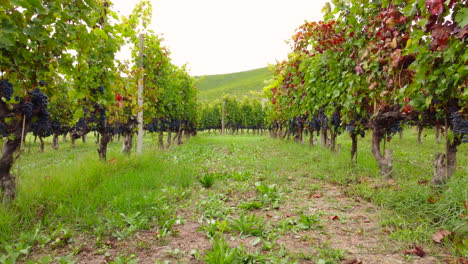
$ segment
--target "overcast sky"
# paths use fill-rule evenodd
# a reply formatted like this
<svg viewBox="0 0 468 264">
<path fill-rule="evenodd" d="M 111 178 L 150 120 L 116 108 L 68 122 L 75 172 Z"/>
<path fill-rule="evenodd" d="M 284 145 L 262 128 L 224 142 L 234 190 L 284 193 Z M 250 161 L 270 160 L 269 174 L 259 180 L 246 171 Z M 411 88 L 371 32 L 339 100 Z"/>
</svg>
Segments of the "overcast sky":
<svg viewBox="0 0 468 264">
<path fill-rule="evenodd" d="M 285 58 L 289 50 L 289 45 L 285 43 L 293 34 L 295 29 L 306 21 L 317 21 L 322 19 L 321 9 L 327 0 L 166 0 L 152 0 L 153 8 L 153 17 L 152 30 L 164 37 L 164 45 L 170 49 L 173 63 L 179 66 L 188 63 L 191 75 L 204 75 L 236 72 L 265 67 L 269 64 L 275 63 L 276 59 L 281 60 Z M 130 13 L 137 0 L 114 0 L 115 9 L 124 15 Z"/>
</svg>

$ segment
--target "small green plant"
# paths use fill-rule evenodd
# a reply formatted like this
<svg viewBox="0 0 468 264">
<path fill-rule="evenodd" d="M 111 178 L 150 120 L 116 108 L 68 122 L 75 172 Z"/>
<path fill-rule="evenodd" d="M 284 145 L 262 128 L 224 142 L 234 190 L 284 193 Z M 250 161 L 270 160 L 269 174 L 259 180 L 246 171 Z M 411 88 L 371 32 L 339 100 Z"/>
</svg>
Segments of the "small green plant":
<svg viewBox="0 0 468 264">
<path fill-rule="evenodd" d="M 342 261 L 344 259 L 346 254 L 346 250 L 340 249 L 333 249 L 327 246 L 320 249 L 318 249 L 316 257 L 316 263 L 326 264 L 330 264 L 341 263 L 341 259 Z"/>
<path fill-rule="evenodd" d="M 223 219 L 227 217 L 231 212 L 231 208 L 226 204 L 224 195 L 215 193 L 209 193 L 207 198 L 202 200 L 197 203 L 197 207 L 196 209 L 198 213 L 201 213 L 202 220 L 205 219 Z"/>
<path fill-rule="evenodd" d="M 297 227 L 303 230 L 318 229 L 320 229 L 324 227 L 320 225 L 320 216 L 318 215 L 305 215 L 301 214 L 297 222 Z"/>
<path fill-rule="evenodd" d="M 77 263 L 77 261 L 74 257 L 74 255 L 75 254 L 71 253 L 66 256 L 62 257 L 56 257 L 55 259 L 56 263 L 61 264 L 73 264 Z"/>
<path fill-rule="evenodd" d="M 276 241 L 279 237 L 280 236 L 273 231 L 270 232 L 270 233 L 265 236 L 265 238 L 259 238 L 261 241 L 263 245 L 262 244 L 262 249 L 265 250 L 269 251 L 274 249 L 277 245 Z"/>
<path fill-rule="evenodd" d="M 53 259 L 54 260 L 51 256 L 45 256 L 41 258 L 41 259 L 33 261 L 28 261 L 25 263 L 30 264 L 48 264 L 53 263 Z"/>
<path fill-rule="evenodd" d="M 72 242 L 72 233 L 69 229 L 63 228 L 57 230 L 51 235 L 56 238 L 50 243 L 50 246 L 53 248 L 61 248 L 68 244 Z"/>
<path fill-rule="evenodd" d="M 231 230 L 231 228 L 228 221 L 225 220 L 221 221 L 213 220 L 209 220 L 207 224 L 201 226 L 201 230 L 205 231 L 207 235 L 209 238 L 213 238 L 216 234 L 221 233 L 227 232 Z"/>
<path fill-rule="evenodd" d="M 127 238 L 138 230 L 147 229 L 148 227 L 148 219 L 139 212 L 135 212 L 137 213 L 126 215 L 122 213 L 120 214 L 123 221 L 125 225 L 120 229 L 122 230 L 117 230 L 113 232 L 113 235 L 119 239 L 119 240 Z"/>
<path fill-rule="evenodd" d="M 26 256 L 28 255 L 31 248 L 31 246 L 28 246 L 22 243 L 18 243 L 14 245 L 8 245 L 4 246 L 4 248 L 5 254 L 1 255 L 0 256 L 0 264 L 14 264 L 21 255 Z"/>
<path fill-rule="evenodd" d="M 128 256 L 119 255 L 112 261 L 108 264 L 135 264 L 139 263 L 139 260 L 136 255 L 132 254 Z"/>
<path fill-rule="evenodd" d="M 243 171 L 241 172 L 233 172 L 231 177 L 233 177 L 231 178 L 237 181 L 245 181 L 252 177 L 250 173 L 248 172 Z"/>
<path fill-rule="evenodd" d="M 266 205 L 270 205 L 273 209 L 275 209 L 279 208 L 279 203 L 281 196 L 281 194 L 278 189 L 276 184 L 269 185 L 265 185 L 265 184 L 260 182 L 256 182 L 255 185 L 260 197 L 259 198 L 259 199 L 262 203 Z"/>
<path fill-rule="evenodd" d="M 204 174 L 203 176 L 199 178 L 199 181 L 201 185 L 205 188 L 210 188 L 214 185 L 215 179 L 214 175 L 212 174 Z"/>
<path fill-rule="evenodd" d="M 254 210 L 262 208 L 262 203 L 261 203 L 257 201 L 253 201 L 249 202 L 245 202 L 239 205 L 239 208 L 247 210 Z"/>
<path fill-rule="evenodd" d="M 231 225 L 232 230 L 239 232 L 239 236 L 246 235 L 250 235 L 260 237 L 264 235 L 264 229 L 263 229 L 265 224 L 263 221 L 263 219 L 252 214 L 250 215 L 241 214 L 238 219 L 234 219 Z"/>
<path fill-rule="evenodd" d="M 230 248 L 228 243 L 223 238 L 219 236 L 215 236 L 212 240 L 212 249 L 206 251 L 204 261 L 209 264 L 228 264 L 235 263 L 238 253 L 238 249 L 234 248 Z"/>
</svg>

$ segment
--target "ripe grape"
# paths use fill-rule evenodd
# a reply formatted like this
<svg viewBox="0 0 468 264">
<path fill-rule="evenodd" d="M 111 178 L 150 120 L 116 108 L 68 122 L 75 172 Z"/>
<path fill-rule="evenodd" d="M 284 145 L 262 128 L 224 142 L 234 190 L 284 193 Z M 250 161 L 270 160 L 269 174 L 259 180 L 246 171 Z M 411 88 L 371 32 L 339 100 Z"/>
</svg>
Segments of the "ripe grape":
<svg viewBox="0 0 468 264">
<path fill-rule="evenodd" d="M 32 125 L 32 130 L 34 135 L 42 137 L 47 137 L 51 135 L 52 135 L 52 130 L 51 125 L 49 121 L 49 116 L 47 112 L 47 114 L 41 113 L 38 117 L 38 118 Z"/>
<path fill-rule="evenodd" d="M 454 111 L 450 116 L 452 123 L 452 127 L 454 135 L 462 135 L 463 139 L 463 141 L 465 144 L 468 140 L 468 139 L 466 139 L 465 135 L 468 135 L 468 120 L 463 120 L 463 119 L 459 113 L 458 111 Z"/>
<path fill-rule="evenodd" d="M 13 85 L 10 83 L 8 79 L 4 79 L 6 80 L 0 80 L 0 85 L 2 96 L 8 101 L 10 101 L 14 91 L 13 89 Z"/>
<path fill-rule="evenodd" d="M 315 115 L 310 123 L 311 126 L 314 131 L 319 131 L 321 127 L 320 122 L 320 120 L 317 115 L 316 116 Z"/>
<path fill-rule="evenodd" d="M 47 113 L 47 111 L 48 97 L 44 94 L 41 91 L 37 86 L 34 90 L 28 92 L 31 97 L 32 101 L 34 105 L 40 108 L 41 112 L 46 113 Z"/>
<path fill-rule="evenodd" d="M 22 109 L 22 110 L 24 114 L 27 118 L 31 118 L 33 114 L 33 109 L 34 105 L 30 102 L 27 102 L 23 104 Z"/>
<path fill-rule="evenodd" d="M 331 120 L 331 124 L 336 128 L 338 128 L 340 125 L 341 121 L 341 117 L 339 112 L 337 111 L 335 111 L 332 115 Z"/>
<path fill-rule="evenodd" d="M 9 133 L 8 132 L 8 128 L 6 124 L 2 122 L 0 122 L 0 135 L 3 137 L 8 137 Z"/>
</svg>

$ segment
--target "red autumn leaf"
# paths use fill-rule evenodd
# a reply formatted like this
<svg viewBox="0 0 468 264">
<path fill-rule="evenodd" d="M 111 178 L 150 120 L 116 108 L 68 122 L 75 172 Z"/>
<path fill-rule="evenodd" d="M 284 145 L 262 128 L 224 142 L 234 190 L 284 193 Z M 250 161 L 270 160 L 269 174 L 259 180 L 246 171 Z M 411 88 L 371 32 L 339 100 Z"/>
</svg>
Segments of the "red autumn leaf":
<svg viewBox="0 0 468 264">
<path fill-rule="evenodd" d="M 311 194 L 310 197 L 315 198 L 320 198 L 323 196 L 319 194 Z"/>
<path fill-rule="evenodd" d="M 421 248 L 423 247 L 418 246 L 414 246 L 414 248 L 409 250 L 404 251 L 404 254 L 407 255 L 416 255 L 420 257 L 424 257 L 426 254 L 426 252 Z"/>
<path fill-rule="evenodd" d="M 433 16 L 439 16 L 443 13 L 444 9 L 444 0 L 427 0 L 426 3 L 426 7 Z"/>
<path fill-rule="evenodd" d="M 423 185 L 427 184 L 428 182 L 428 180 L 420 180 L 419 179 L 418 184 Z"/>
<path fill-rule="evenodd" d="M 412 112 L 413 111 L 413 107 L 408 104 L 404 106 L 402 110 L 403 113 L 408 114 Z"/>
<path fill-rule="evenodd" d="M 441 243 L 441 242 L 443 239 L 453 233 L 443 228 L 441 228 L 433 235 L 432 239 L 437 243 Z"/>
<path fill-rule="evenodd" d="M 115 96 L 115 100 L 118 101 L 122 101 L 123 99 L 122 94 L 121 96 L 118 92 Z"/>
<path fill-rule="evenodd" d="M 364 73 L 363 69 L 361 65 L 359 65 L 355 67 L 355 72 L 356 70 L 357 75 L 360 75 Z"/>
<path fill-rule="evenodd" d="M 433 197 L 429 197 L 427 201 L 427 202 L 431 204 L 434 204 L 438 201 Z"/>
<path fill-rule="evenodd" d="M 332 215 L 334 216 L 328 216 L 328 219 L 331 220 L 337 220 L 340 218 L 336 215 Z"/>
</svg>

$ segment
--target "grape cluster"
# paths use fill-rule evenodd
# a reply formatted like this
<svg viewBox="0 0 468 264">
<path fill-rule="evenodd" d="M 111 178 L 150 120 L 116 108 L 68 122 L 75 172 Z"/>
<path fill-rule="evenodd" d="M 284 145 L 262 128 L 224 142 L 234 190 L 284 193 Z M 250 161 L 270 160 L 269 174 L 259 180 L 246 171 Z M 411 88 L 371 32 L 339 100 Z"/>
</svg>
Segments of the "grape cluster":
<svg viewBox="0 0 468 264">
<path fill-rule="evenodd" d="M 34 90 L 28 92 L 31 97 L 32 102 L 35 106 L 39 107 L 42 113 L 46 114 L 47 112 L 48 97 L 44 94 L 41 91 L 37 86 Z"/>
<path fill-rule="evenodd" d="M 385 128 L 385 132 L 387 137 L 390 138 L 392 137 L 401 130 L 401 127 L 402 123 L 399 119 L 398 121 L 392 122 L 389 126 Z"/>
<path fill-rule="evenodd" d="M 154 118 L 151 122 L 145 125 L 145 129 L 149 132 L 152 133 L 156 132 L 165 131 L 171 126 L 170 121 L 165 118 L 158 119 Z"/>
<path fill-rule="evenodd" d="M 104 86 L 100 85 L 97 89 L 91 89 L 91 94 L 94 95 L 99 94 L 97 93 L 103 94 L 105 89 Z"/>
<path fill-rule="evenodd" d="M 324 114 L 323 113 L 320 115 L 320 119 L 321 127 L 326 128 L 328 128 L 328 117 Z"/>
<path fill-rule="evenodd" d="M 61 124 L 60 121 L 56 120 L 54 120 L 50 122 L 51 129 L 53 134 L 62 135 L 63 135 L 71 131 L 71 128 L 69 126 Z"/>
<path fill-rule="evenodd" d="M 337 111 L 335 111 L 332 115 L 331 119 L 331 123 L 333 127 L 338 128 L 340 126 L 341 122 L 341 116 L 339 112 Z"/>
<path fill-rule="evenodd" d="M 46 82 L 42 80 L 40 82 L 39 80 L 39 85 L 42 87 L 46 86 Z"/>
<path fill-rule="evenodd" d="M 33 133 L 35 136 L 46 137 L 52 135 L 52 129 L 51 125 L 49 121 L 49 115 L 47 114 L 43 114 L 38 116 L 40 117 L 34 122 L 33 121 L 32 128 Z"/>
<path fill-rule="evenodd" d="M 113 133 L 114 134 L 118 134 L 123 135 L 130 134 L 134 132 L 133 128 L 138 124 L 138 122 L 135 116 L 131 116 L 126 123 L 122 123 L 118 122 L 114 124 Z"/>
<path fill-rule="evenodd" d="M 353 134 L 355 132 L 356 128 L 355 122 L 354 120 L 352 121 L 348 124 L 347 123 L 346 130 L 351 134 Z"/>
<path fill-rule="evenodd" d="M 321 125 L 319 117 L 317 115 L 315 116 L 314 116 L 312 120 L 309 124 L 314 131 L 319 131 L 321 129 Z"/>
<path fill-rule="evenodd" d="M 13 85 L 10 83 L 8 79 L 4 79 L 6 80 L 0 80 L 0 87 L 2 95 L 7 101 L 10 101 L 14 91 L 13 89 Z"/>
<path fill-rule="evenodd" d="M 61 128 L 60 122 L 56 121 L 52 121 L 51 124 L 51 128 L 53 132 L 58 134 L 60 132 Z"/>
<path fill-rule="evenodd" d="M 365 136 L 365 129 L 364 129 L 356 124 L 356 121 L 352 120 L 349 124 L 346 125 L 346 130 L 351 134 L 357 134 L 361 136 L 363 139 Z M 362 125 L 362 122 L 361 123 Z"/>
<path fill-rule="evenodd" d="M 87 133 L 89 131 L 89 127 L 85 119 L 86 118 L 80 118 L 77 122 L 72 128 L 71 130 L 71 134 L 79 135 L 83 135 Z"/>
<path fill-rule="evenodd" d="M 8 132 L 8 128 L 6 124 L 5 124 L 3 120 L 1 123 L 0 121 L 0 136 L 4 137 L 8 137 L 9 133 Z"/>
<path fill-rule="evenodd" d="M 27 118 L 31 118 L 33 114 L 33 110 L 34 106 L 31 102 L 27 102 L 22 105 L 22 111 L 26 117 Z"/>
<path fill-rule="evenodd" d="M 458 111 L 454 111 L 456 112 L 452 112 L 450 116 L 452 124 L 452 127 L 454 135 L 461 135 L 463 138 L 463 143 L 468 143 L 468 136 L 467 138 L 468 132 L 468 120 L 464 120 Z"/>
</svg>

